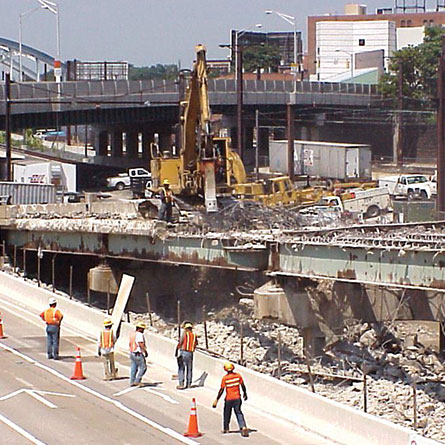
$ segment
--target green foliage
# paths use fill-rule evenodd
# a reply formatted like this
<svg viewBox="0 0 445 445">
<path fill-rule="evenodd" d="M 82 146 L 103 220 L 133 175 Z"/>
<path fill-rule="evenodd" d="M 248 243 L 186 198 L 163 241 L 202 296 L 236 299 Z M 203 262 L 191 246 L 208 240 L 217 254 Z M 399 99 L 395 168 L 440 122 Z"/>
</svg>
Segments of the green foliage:
<svg viewBox="0 0 445 445">
<path fill-rule="evenodd" d="M 156 79 L 169 80 L 173 80 L 177 78 L 179 70 L 178 66 L 175 64 L 158 64 L 147 67 L 148 66 L 137 67 L 130 65 L 129 70 L 129 80 L 149 80 Z"/>
<path fill-rule="evenodd" d="M 34 137 L 34 133 L 32 129 L 26 129 L 24 135 L 24 144 L 30 147 L 32 147 L 38 149 L 43 149 L 44 147 L 42 140 L 38 138 Z"/>
<path fill-rule="evenodd" d="M 389 66 L 390 72 L 382 76 L 379 85 L 380 90 L 385 97 L 397 99 L 398 91 L 398 75 L 401 66 L 403 79 L 402 90 L 406 108 L 410 108 L 433 107 L 437 94 L 438 59 L 441 53 L 442 37 L 445 33 L 444 29 L 440 27 L 430 27 L 425 29 L 425 35 L 423 43 L 417 46 L 412 46 L 396 51 L 391 59 L 391 62 Z"/>
<path fill-rule="evenodd" d="M 272 45 L 257 45 L 246 47 L 243 51 L 243 67 L 246 72 L 255 72 L 258 68 L 263 69 L 269 69 L 276 71 L 279 64 L 281 60 L 281 55 L 279 50 L 276 46 Z"/>
</svg>

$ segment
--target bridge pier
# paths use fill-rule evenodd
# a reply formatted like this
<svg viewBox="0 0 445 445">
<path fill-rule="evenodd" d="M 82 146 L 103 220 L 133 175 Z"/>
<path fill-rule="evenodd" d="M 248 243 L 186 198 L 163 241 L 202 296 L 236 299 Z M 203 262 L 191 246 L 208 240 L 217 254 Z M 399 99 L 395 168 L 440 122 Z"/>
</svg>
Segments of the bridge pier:
<svg viewBox="0 0 445 445">
<path fill-rule="evenodd" d="M 96 155 L 105 157 L 108 153 L 108 131 L 104 130 L 100 130 L 98 129 L 95 134 L 95 141 L 94 146 L 96 151 Z"/>
<path fill-rule="evenodd" d="M 128 158 L 133 158 L 133 159 L 138 157 L 139 134 L 137 131 L 131 130 L 126 133 L 126 153 Z"/>
<path fill-rule="evenodd" d="M 112 157 L 122 157 L 123 155 L 123 138 L 122 131 L 120 131 L 114 130 L 111 134 L 111 153 Z"/>
<path fill-rule="evenodd" d="M 142 156 L 143 158 L 148 160 L 148 164 L 151 160 L 151 151 L 150 146 L 152 145 L 150 144 L 154 142 L 154 132 L 152 131 L 144 131 L 142 134 Z"/>
</svg>

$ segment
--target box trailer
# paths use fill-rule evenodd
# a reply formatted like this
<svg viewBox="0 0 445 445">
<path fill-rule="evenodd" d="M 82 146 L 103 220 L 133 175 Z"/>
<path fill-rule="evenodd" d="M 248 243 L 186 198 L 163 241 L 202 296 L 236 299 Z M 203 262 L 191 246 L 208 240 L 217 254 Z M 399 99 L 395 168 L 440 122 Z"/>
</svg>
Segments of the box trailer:
<svg viewBox="0 0 445 445">
<path fill-rule="evenodd" d="M 46 184 L 38 184 L 22 183 L 1 181 L 0 184 L 0 204 L 48 204 L 56 203 L 56 190 L 54 185 Z"/>
<path fill-rule="evenodd" d="M 77 192 L 76 175 L 76 165 L 60 162 L 33 162 L 25 161 L 23 162 L 14 163 L 14 178 L 15 182 L 35 184 L 51 184 L 55 185 L 58 193 Z"/>
<path fill-rule="evenodd" d="M 297 175 L 307 175 L 313 177 L 328 179 L 350 180 L 357 179 L 371 179 L 371 149 L 370 145 L 294 140 L 294 173 Z M 287 140 L 275 140 L 270 142 L 269 154 L 270 156 L 270 167 L 271 171 L 287 174 L 288 170 Z"/>
</svg>

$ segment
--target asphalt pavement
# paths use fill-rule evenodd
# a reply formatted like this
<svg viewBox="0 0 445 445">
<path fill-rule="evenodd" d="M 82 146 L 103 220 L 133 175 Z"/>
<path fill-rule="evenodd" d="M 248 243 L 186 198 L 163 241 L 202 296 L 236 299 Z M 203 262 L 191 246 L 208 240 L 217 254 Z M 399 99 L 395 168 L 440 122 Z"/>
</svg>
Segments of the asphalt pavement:
<svg viewBox="0 0 445 445">
<path fill-rule="evenodd" d="M 249 405 L 249 401 L 243 403 L 243 409 L 250 432 L 250 438 L 241 438 L 234 417 L 231 424 L 231 433 L 222 435 L 221 430 L 223 400 L 215 411 L 211 406 L 218 389 L 199 385 L 183 391 L 176 389 L 177 381 L 172 378 L 176 370 L 163 368 L 150 362 L 144 380 L 145 386 L 141 388 L 129 387 L 129 360 L 126 354 L 118 354 L 116 359 L 119 370 L 119 379 L 109 382 L 103 380 L 103 365 L 101 359 L 95 355 L 97 350 L 95 339 L 100 329 L 88 336 L 75 331 L 75 327 L 62 326 L 61 335 L 60 361 L 47 360 L 45 326 L 38 315 L 19 305 L 4 295 L 0 295 L 0 310 L 2 314 L 6 338 L 0 341 L 0 443 L 11 444 L 105 444 L 109 445 L 168 444 L 235 444 L 239 443 L 321 445 L 333 443 L 292 423 L 271 416 Z M 190 439 L 183 436 L 188 423 L 192 398 L 196 398 L 199 428 L 204 436 Z M 81 348 L 83 370 L 86 380 L 71 380 L 74 368 L 76 346 Z M 249 393 L 249 381 L 245 382 Z"/>
</svg>

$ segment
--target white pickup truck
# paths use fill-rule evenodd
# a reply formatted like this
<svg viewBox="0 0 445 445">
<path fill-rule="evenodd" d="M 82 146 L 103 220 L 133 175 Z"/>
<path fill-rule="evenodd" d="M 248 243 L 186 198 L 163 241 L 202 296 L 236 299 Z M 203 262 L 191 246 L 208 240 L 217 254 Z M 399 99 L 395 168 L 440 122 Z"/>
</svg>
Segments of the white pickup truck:
<svg viewBox="0 0 445 445">
<path fill-rule="evenodd" d="M 133 168 L 128 170 L 128 173 L 120 173 L 116 176 L 107 178 L 107 188 L 119 190 L 123 190 L 126 188 L 130 188 L 132 178 L 147 178 L 151 177 L 151 173 L 149 173 L 146 169 L 140 168 Z"/>
<path fill-rule="evenodd" d="M 356 189 L 352 189 L 341 196 L 326 196 L 321 199 L 320 204 L 326 206 L 337 208 L 342 212 L 348 212 L 359 215 L 364 218 L 374 218 L 384 213 L 387 213 L 392 211 L 390 196 L 387 189 L 383 188 L 364 189 L 358 188 Z"/>
<path fill-rule="evenodd" d="M 431 199 L 435 191 L 435 186 L 426 175 L 420 174 L 401 174 L 403 175 L 383 177 L 379 179 L 379 186 L 386 188 L 391 196 L 398 197 L 405 197 L 411 200 L 414 199 Z"/>
</svg>

